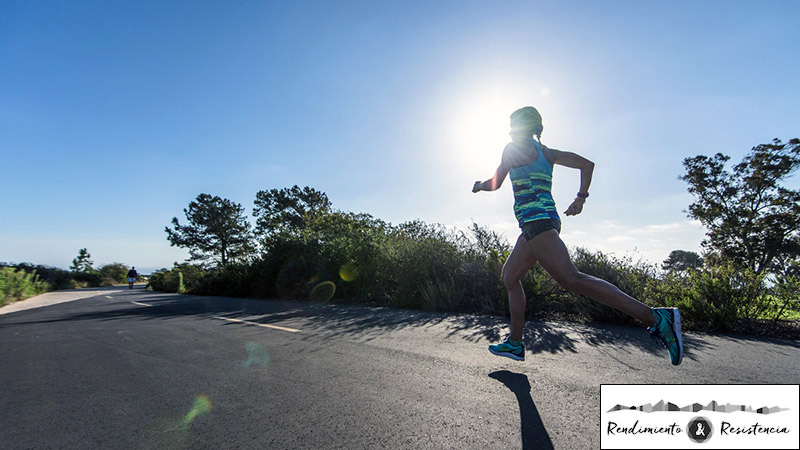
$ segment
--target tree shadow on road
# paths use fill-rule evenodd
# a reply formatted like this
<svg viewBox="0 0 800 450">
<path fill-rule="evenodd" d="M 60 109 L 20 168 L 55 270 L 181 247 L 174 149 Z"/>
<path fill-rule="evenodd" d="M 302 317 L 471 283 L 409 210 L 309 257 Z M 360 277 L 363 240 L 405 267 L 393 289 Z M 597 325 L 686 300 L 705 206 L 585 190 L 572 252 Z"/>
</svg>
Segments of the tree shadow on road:
<svg viewBox="0 0 800 450">
<path fill-rule="evenodd" d="M 531 396 L 531 385 L 526 375 L 518 373 L 514 373 L 506 370 L 491 372 L 488 376 L 503 383 L 506 387 L 512 391 L 516 397 L 519 406 L 520 414 L 520 425 L 523 450 L 538 449 L 553 449 L 554 447 L 551 439 L 543 423 Z"/>
<path fill-rule="evenodd" d="M 499 317 L 428 312 L 417 310 L 330 304 L 298 301 L 267 300 L 154 293 L 133 292 L 115 293 L 113 302 L 98 307 L 96 303 L 66 315 L 55 314 L 38 320 L 18 323 L 47 323 L 82 320 L 167 320 L 182 317 L 220 317 L 243 320 L 261 324 L 280 324 L 291 327 L 292 321 L 312 319 L 316 334 L 331 337 L 345 336 L 358 338 L 367 341 L 389 333 L 407 328 L 444 326 L 448 337 L 458 336 L 471 342 L 477 342 L 483 339 L 497 341 L 508 320 Z M 531 321 L 526 328 L 525 340 L 528 348 L 535 353 L 543 352 L 556 353 L 577 351 L 572 337 L 558 326 L 538 321 Z M 138 304 L 117 301 L 127 297 Z M 7 326 L 0 322 L 0 327 Z"/>
<path fill-rule="evenodd" d="M 262 324 L 280 324 L 291 327 L 294 321 L 312 320 L 315 333 L 329 337 L 344 336 L 368 340 L 402 329 L 424 327 L 441 327 L 447 337 L 458 337 L 471 342 L 498 342 L 507 331 L 508 321 L 506 317 L 428 312 L 424 311 L 308 302 L 200 296 L 156 293 L 133 290 L 114 294 L 114 300 L 100 307 L 93 301 L 67 315 L 54 312 L 38 319 L 26 321 L 13 319 L 30 317 L 31 311 L 6 315 L 0 327 L 16 324 L 57 322 L 83 320 L 161 319 L 166 320 L 182 317 L 221 317 L 239 319 Z M 581 345 L 613 349 L 610 353 L 641 351 L 663 357 L 665 349 L 650 339 L 645 328 L 602 324 L 588 324 L 527 320 L 523 339 L 529 352 L 558 354 L 564 352 L 577 353 Z M 700 333 L 683 334 L 686 350 L 685 358 L 696 361 L 715 347 L 708 335 Z M 731 339 L 758 344 L 764 341 L 799 348 L 800 342 L 751 336 L 731 335 Z M 104 300 L 103 295 L 94 298 Z"/>
</svg>

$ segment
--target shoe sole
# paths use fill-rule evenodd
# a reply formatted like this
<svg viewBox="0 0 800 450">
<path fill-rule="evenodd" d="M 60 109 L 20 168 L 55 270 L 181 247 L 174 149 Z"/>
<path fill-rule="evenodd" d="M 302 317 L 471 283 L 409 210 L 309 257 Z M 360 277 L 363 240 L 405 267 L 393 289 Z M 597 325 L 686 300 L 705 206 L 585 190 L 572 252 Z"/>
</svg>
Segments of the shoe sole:
<svg viewBox="0 0 800 450">
<path fill-rule="evenodd" d="M 679 347 L 679 357 L 678 361 L 675 365 L 679 365 L 682 361 L 683 356 L 684 352 L 682 338 L 681 329 L 681 325 L 680 312 L 676 307 L 673 311 L 674 313 L 674 323 L 673 321 L 674 329 L 674 333 L 677 339 Z"/>
<path fill-rule="evenodd" d="M 510 358 L 514 360 L 520 361 L 524 361 L 524 356 L 522 357 L 517 356 L 512 353 L 504 352 L 499 352 L 495 351 L 490 348 L 489 351 L 493 354 L 498 356 L 502 356 Z"/>
</svg>

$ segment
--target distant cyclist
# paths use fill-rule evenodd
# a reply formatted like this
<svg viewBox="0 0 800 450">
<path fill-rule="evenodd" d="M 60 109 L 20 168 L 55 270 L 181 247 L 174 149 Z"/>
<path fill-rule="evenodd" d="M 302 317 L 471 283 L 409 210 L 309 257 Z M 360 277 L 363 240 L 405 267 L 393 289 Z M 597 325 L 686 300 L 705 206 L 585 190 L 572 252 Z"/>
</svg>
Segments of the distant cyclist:
<svg viewBox="0 0 800 450">
<path fill-rule="evenodd" d="M 521 233 L 502 271 L 502 280 L 507 290 L 511 320 L 510 334 L 504 342 L 488 347 L 493 354 L 524 361 L 525 351 L 523 332 L 526 297 L 520 280 L 538 262 L 564 289 L 581 294 L 626 313 L 644 323 L 654 338 L 660 340 L 668 350 L 672 364 L 680 365 L 683 355 L 683 346 L 680 328 L 680 314 L 678 308 L 651 308 L 624 293 L 611 283 L 579 272 L 570 259 L 566 246 L 559 237 L 561 222 L 551 193 L 553 166 L 556 164 L 581 170 L 580 188 L 575 199 L 565 212 L 568 217 L 581 213 L 587 198 L 595 163 L 577 154 L 548 148 L 540 143 L 543 129 L 541 116 L 535 108 L 528 106 L 515 111 L 510 117 L 512 143 L 506 144 L 500 165 L 491 179 L 473 184 L 473 192 L 498 190 L 509 173 L 513 185 L 514 209 Z"/>
<path fill-rule="evenodd" d="M 138 275 L 135 269 L 135 267 L 132 267 L 129 271 L 127 275 L 130 289 L 133 289 L 134 284 Z"/>
</svg>

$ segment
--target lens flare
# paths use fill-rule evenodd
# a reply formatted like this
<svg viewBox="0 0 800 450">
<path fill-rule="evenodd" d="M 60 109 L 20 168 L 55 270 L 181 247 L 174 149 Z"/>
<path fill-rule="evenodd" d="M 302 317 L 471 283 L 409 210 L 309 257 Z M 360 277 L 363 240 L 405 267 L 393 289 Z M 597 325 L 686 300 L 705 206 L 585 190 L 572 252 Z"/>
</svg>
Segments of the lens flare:
<svg viewBox="0 0 800 450">
<path fill-rule="evenodd" d="M 333 298 L 336 289 L 336 285 L 330 281 L 326 281 L 316 285 L 311 291 L 309 297 L 311 301 L 326 302 Z"/>
<path fill-rule="evenodd" d="M 270 363 L 270 358 L 265 347 L 262 345 L 255 342 L 245 342 L 245 348 L 248 354 L 248 360 L 242 364 L 246 369 L 252 366 L 261 367 L 265 367 Z"/>
<path fill-rule="evenodd" d="M 359 274 L 356 266 L 352 263 L 348 262 L 341 267 L 339 273 L 341 279 L 347 282 L 352 282 L 357 278 Z"/>
<path fill-rule="evenodd" d="M 187 427 L 195 418 L 199 416 L 207 413 L 211 411 L 212 407 L 211 401 L 209 397 L 205 395 L 198 395 L 195 399 L 193 406 L 190 412 L 185 415 L 182 420 L 182 424 Z"/>
</svg>

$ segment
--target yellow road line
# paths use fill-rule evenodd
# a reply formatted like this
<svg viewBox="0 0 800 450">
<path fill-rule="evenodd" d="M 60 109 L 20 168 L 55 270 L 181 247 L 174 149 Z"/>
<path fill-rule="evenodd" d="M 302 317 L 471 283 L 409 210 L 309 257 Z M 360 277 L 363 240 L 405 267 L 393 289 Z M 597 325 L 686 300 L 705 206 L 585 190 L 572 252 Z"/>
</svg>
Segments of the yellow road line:
<svg viewBox="0 0 800 450">
<path fill-rule="evenodd" d="M 245 320 L 215 316 L 212 318 L 234 322 L 241 323 L 258 326 L 262 327 L 275 329 L 283 331 L 292 332 L 300 332 L 301 330 L 291 328 L 268 324 L 259 323 Z"/>
<path fill-rule="evenodd" d="M 244 320 L 217 316 L 213 316 L 213 318 L 227 321 L 240 323 L 273 329 L 290 332 L 300 332 L 301 330 L 297 329 L 279 326 L 270 324 L 266 324 Z M 132 301 L 130 302 L 142 306 L 154 306 L 149 304 Z"/>
</svg>

